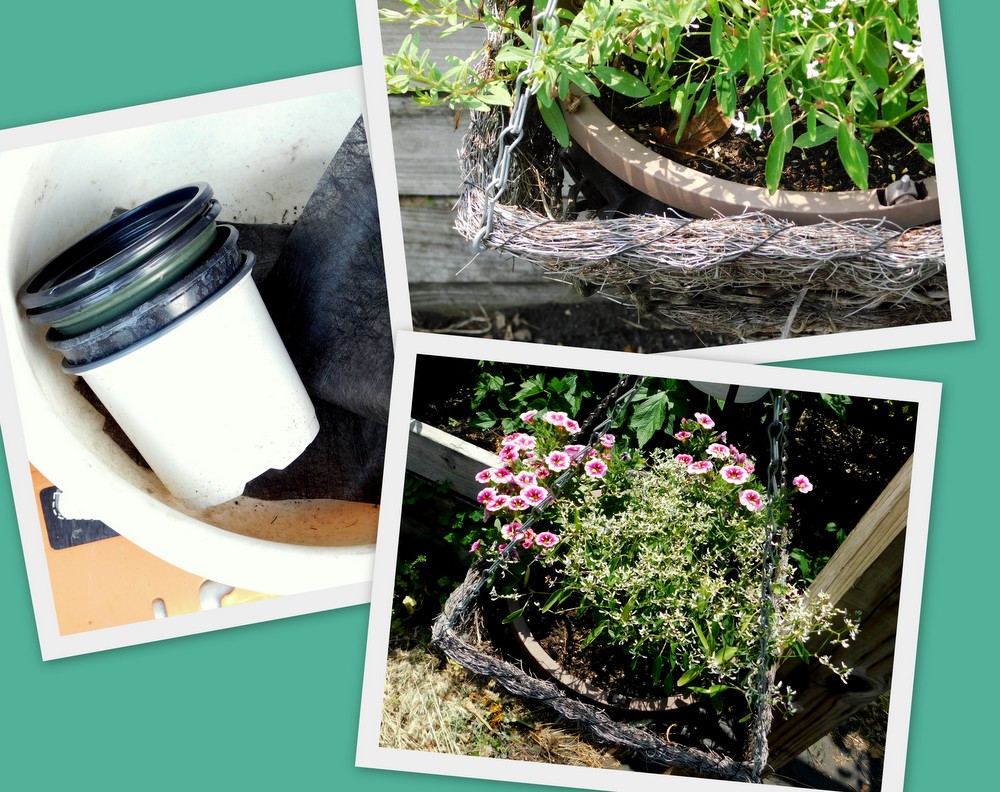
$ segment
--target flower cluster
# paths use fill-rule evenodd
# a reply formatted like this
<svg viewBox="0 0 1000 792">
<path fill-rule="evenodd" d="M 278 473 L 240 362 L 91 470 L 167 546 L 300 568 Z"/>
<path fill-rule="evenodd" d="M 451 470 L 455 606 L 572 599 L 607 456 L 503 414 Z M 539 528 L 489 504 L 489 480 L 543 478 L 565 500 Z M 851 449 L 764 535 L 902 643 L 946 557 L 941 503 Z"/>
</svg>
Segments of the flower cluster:
<svg viewBox="0 0 1000 792">
<path fill-rule="evenodd" d="M 684 418 L 680 423 L 682 428 L 673 435 L 679 442 L 679 452 L 674 455 L 674 459 L 689 475 L 700 479 L 706 492 L 713 491 L 718 494 L 734 496 L 739 505 L 750 512 L 761 512 L 767 508 L 766 494 L 761 492 L 754 475 L 755 467 L 753 460 L 735 446 L 726 441 L 726 432 L 715 433 L 715 422 L 708 414 L 694 412 L 694 419 Z M 792 483 L 796 491 L 803 494 L 811 491 L 814 487 L 804 474 L 794 478 Z"/>
<path fill-rule="evenodd" d="M 531 410 L 521 414 L 521 421 L 533 429 L 533 433 L 515 432 L 503 437 L 499 453 L 500 465 L 480 471 L 475 480 L 484 486 L 476 499 L 484 508 L 484 520 L 494 518 L 502 541 L 493 548 L 502 553 L 510 542 L 519 542 L 522 549 L 534 549 L 544 553 L 557 545 L 561 538 L 559 534 L 548 530 L 539 532 L 524 526 L 525 518 L 532 511 L 547 505 L 554 497 L 549 487 L 550 482 L 569 471 L 580 473 L 579 480 L 566 488 L 578 496 L 596 488 L 615 463 L 614 449 L 616 440 L 612 434 L 604 434 L 594 449 L 574 442 L 580 431 L 580 424 L 564 412 Z M 477 540 L 469 552 L 482 550 L 483 541 Z"/>
</svg>

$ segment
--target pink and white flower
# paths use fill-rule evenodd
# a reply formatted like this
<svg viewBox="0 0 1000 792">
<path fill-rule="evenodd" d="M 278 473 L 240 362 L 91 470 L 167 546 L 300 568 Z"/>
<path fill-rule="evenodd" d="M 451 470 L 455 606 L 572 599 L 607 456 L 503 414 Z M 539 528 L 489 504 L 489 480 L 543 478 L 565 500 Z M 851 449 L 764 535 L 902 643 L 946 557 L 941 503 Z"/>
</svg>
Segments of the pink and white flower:
<svg viewBox="0 0 1000 792">
<path fill-rule="evenodd" d="M 523 490 L 524 488 L 532 486 L 536 484 L 536 476 L 529 471 L 525 470 L 515 475 L 514 479 L 514 483 Z"/>
<path fill-rule="evenodd" d="M 675 458 L 678 464 L 686 467 L 691 464 L 694 460 L 692 456 L 688 454 L 678 454 Z"/>
<path fill-rule="evenodd" d="M 570 456 L 571 459 L 575 458 L 584 448 L 586 446 L 580 445 L 566 445 L 563 450 L 566 454 Z"/>
<path fill-rule="evenodd" d="M 520 492 L 520 496 L 532 506 L 538 505 L 548 496 L 549 492 L 546 488 L 535 485 L 527 487 Z"/>
<path fill-rule="evenodd" d="M 524 531 L 522 538 L 522 546 L 525 550 L 531 548 L 536 538 L 534 531 L 530 527 Z"/>
<path fill-rule="evenodd" d="M 529 410 L 520 414 L 520 420 L 526 423 L 531 424 L 537 414 L 538 410 Z"/>
<path fill-rule="evenodd" d="M 753 490 L 744 490 L 739 493 L 738 498 L 740 503 L 750 511 L 755 512 L 762 510 L 765 506 L 759 493 Z"/>
<path fill-rule="evenodd" d="M 487 512 L 494 512 L 499 511 L 507 507 L 510 497 L 502 494 L 498 494 L 492 499 L 486 503 L 485 507 Z"/>
<path fill-rule="evenodd" d="M 599 439 L 600 444 L 605 448 L 610 449 L 615 445 L 616 439 L 614 435 L 610 434 L 603 434 Z"/>
<path fill-rule="evenodd" d="M 549 453 L 545 459 L 549 469 L 556 472 L 568 469 L 570 467 L 571 459 L 569 455 L 562 451 L 555 450 Z"/>
<path fill-rule="evenodd" d="M 750 478 L 750 474 L 742 467 L 737 465 L 726 465 L 720 471 L 721 476 L 727 483 L 738 485 L 745 483 Z"/>
<path fill-rule="evenodd" d="M 491 479 L 496 483 L 502 484 L 507 483 L 513 480 L 513 474 L 511 470 L 505 467 L 502 467 L 491 470 Z"/>
<path fill-rule="evenodd" d="M 675 438 L 680 441 L 683 442 L 689 439 L 693 436 L 691 432 L 686 430 L 681 430 L 674 434 Z"/>
<path fill-rule="evenodd" d="M 563 427 L 571 434 L 575 434 L 579 432 L 581 428 L 578 422 L 572 419 L 568 418 L 563 422 Z"/>
<path fill-rule="evenodd" d="M 560 540 L 560 536 L 547 531 L 537 534 L 534 538 L 535 543 L 540 546 L 547 549 L 555 546 Z"/>
<path fill-rule="evenodd" d="M 492 475 L 495 469 L 492 468 L 481 471 L 475 475 L 475 480 L 479 483 L 484 484 L 492 481 Z"/>
<path fill-rule="evenodd" d="M 484 504 L 494 499 L 497 495 L 496 489 L 491 487 L 492 488 L 486 488 L 480 491 L 477 496 L 477 500 L 479 504 Z"/>
<path fill-rule="evenodd" d="M 793 478 L 792 483 L 800 493 L 807 493 L 813 490 L 813 486 L 809 479 L 804 475 L 800 475 Z"/>
<path fill-rule="evenodd" d="M 504 539 L 509 541 L 518 539 L 522 534 L 521 532 L 522 524 L 515 521 L 501 526 L 500 531 L 501 534 Z"/>
<path fill-rule="evenodd" d="M 481 544 L 481 540 L 476 539 L 472 544 L 469 550 L 469 553 L 476 553 L 479 549 Z"/>
<path fill-rule="evenodd" d="M 513 511 L 523 511 L 531 508 L 531 504 L 521 494 L 510 497 L 507 503 L 507 508 Z"/>
<path fill-rule="evenodd" d="M 707 447 L 706 452 L 711 457 L 720 459 L 730 457 L 730 449 L 728 445 L 724 445 L 720 443 L 712 443 Z"/>
<path fill-rule="evenodd" d="M 715 469 L 712 462 L 708 460 L 701 460 L 690 463 L 687 467 L 687 471 L 689 474 L 698 475 L 705 474 Z"/>
<path fill-rule="evenodd" d="M 519 452 L 519 450 L 515 445 L 510 444 L 505 446 L 501 449 L 499 456 L 502 462 L 509 464 L 517 461 Z"/>
<path fill-rule="evenodd" d="M 568 417 L 565 412 L 561 412 L 549 411 L 543 416 L 543 420 L 555 426 L 564 427 Z"/>
<path fill-rule="evenodd" d="M 586 475 L 592 478 L 599 479 L 603 478 L 607 472 L 608 468 L 607 464 L 603 460 L 596 458 L 588 461 L 584 466 L 584 468 Z"/>
<path fill-rule="evenodd" d="M 705 429 L 710 429 L 714 428 L 715 424 L 714 420 L 706 414 L 697 412 L 694 414 L 694 418 L 701 427 Z"/>
</svg>

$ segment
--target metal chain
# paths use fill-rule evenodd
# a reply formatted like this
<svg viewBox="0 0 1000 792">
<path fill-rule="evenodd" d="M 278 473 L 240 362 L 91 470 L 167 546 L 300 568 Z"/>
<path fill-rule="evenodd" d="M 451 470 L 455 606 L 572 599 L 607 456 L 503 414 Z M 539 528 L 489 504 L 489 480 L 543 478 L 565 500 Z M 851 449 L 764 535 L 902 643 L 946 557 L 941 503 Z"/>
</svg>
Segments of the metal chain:
<svg viewBox="0 0 1000 792">
<path fill-rule="evenodd" d="M 605 418 L 592 429 L 588 441 L 572 458 L 569 467 L 554 479 L 545 498 L 533 507 L 528 516 L 521 524 L 522 533 L 541 518 L 541 513 L 556 500 L 569 481 L 578 471 L 575 466 L 578 461 L 588 454 L 604 433 L 613 425 L 622 419 L 632 400 L 645 381 L 646 377 L 638 377 L 634 385 L 622 395 L 617 395 L 624 387 L 628 379 L 627 375 L 622 377 L 610 392 L 598 405 L 587 419 L 584 425 L 590 426 L 602 410 L 606 410 Z M 492 562 L 477 585 L 469 590 L 463 599 L 452 611 L 449 617 L 446 628 L 451 629 L 458 618 L 477 597 L 487 582 L 492 579 L 498 568 L 515 553 L 516 537 L 514 537 Z"/>
<path fill-rule="evenodd" d="M 770 705 L 768 699 L 774 671 L 770 645 L 773 611 L 773 594 L 778 565 L 775 555 L 779 544 L 777 519 L 774 510 L 774 502 L 784 487 L 787 479 L 788 411 L 786 400 L 787 393 L 783 391 L 775 394 L 772 420 L 768 428 L 770 447 L 770 457 L 767 474 L 767 514 L 768 526 L 763 549 L 763 576 L 761 596 L 762 605 L 760 619 L 760 651 L 753 727 L 754 731 L 751 776 L 753 782 L 758 782 L 768 759 L 767 736 L 769 721 L 766 714 Z"/>
<path fill-rule="evenodd" d="M 524 91 L 525 83 L 534 72 L 541 45 L 539 30 L 546 20 L 554 18 L 559 0 L 547 0 L 546 7 L 532 18 L 532 37 L 533 45 L 532 56 L 526 67 L 518 76 L 515 82 L 510 119 L 498 136 L 497 153 L 491 180 L 484 189 L 485 196 L 484 211 L 480 228 L 472 242 L 472 247 L 475 252 L 479 252 L 483 241 L 492 231 L 496 202 L 506 189 L 512 153 L 524 136 L 523 125 L 530 99 L 537 89 L 537 86 Z"/>
</svg>

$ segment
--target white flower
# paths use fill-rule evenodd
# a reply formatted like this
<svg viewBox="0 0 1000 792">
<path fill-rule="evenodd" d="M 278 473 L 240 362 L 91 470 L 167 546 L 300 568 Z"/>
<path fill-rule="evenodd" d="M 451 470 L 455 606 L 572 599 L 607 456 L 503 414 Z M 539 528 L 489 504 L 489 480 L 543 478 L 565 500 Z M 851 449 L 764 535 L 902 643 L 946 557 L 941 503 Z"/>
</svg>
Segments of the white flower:
<svg viewBox="0 0 1000 792">
<path fill-rule="evenodd" d="M 922 43 L 918 40 L 914 39 L 912 43 L 908 43 L 900 41 L 894 41 L 893 46 L 900 51 L 904 58 L 908 60 L 911 65 L 922 59 Z"/>
<path fill-rule="evenodd" d="M 814 60 L 809 63 L 806 68 L 806 77 L 811 79 L 812 78 L 817 78 L 821 75 L 818 69 L 818 61 Z"/>
<path fill-rule="evenodd" d="M 732 124 L 737 134 L 747 133 L 754 141 L 759 140 L 762 133 L 762 127 L 758 122 L 750 123 L 746 122 L 742 111 L 738 111 L 736 118 L 733 119 Z"/>
</svg>

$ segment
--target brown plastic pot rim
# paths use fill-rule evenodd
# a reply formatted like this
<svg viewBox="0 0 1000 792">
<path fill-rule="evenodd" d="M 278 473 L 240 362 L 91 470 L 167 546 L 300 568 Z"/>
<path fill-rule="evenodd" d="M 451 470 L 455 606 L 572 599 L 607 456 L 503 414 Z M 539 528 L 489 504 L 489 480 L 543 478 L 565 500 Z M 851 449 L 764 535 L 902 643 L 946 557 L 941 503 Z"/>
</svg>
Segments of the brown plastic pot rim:
<svg viewBox="0 0 1000 792">
<path fill-rule="evenodd" d="M 881 204 L 878 190 L 857 190 L 828 193 L 780 190 L 772 195 L 764 188 L 744 185 L 711 176 L 662 156 L 637 141 L 607 118 L 588 97 L 581 96 L 578 108 L 571 113 L 563 106 L 563 113 L 571 136 L 586 152 L 608 170 L 642 192 L 679 210 L 705 218 L 760 212 L 798 224 L 813 224 L 829 221 L 838 222 L 863 219 L 883 219 L 904 228 L 940 221 L 940 214 L 936 180 L 933 176 L 918 182 L 926 193 L 924 198 L 888 206 Z"/>
</svg>

